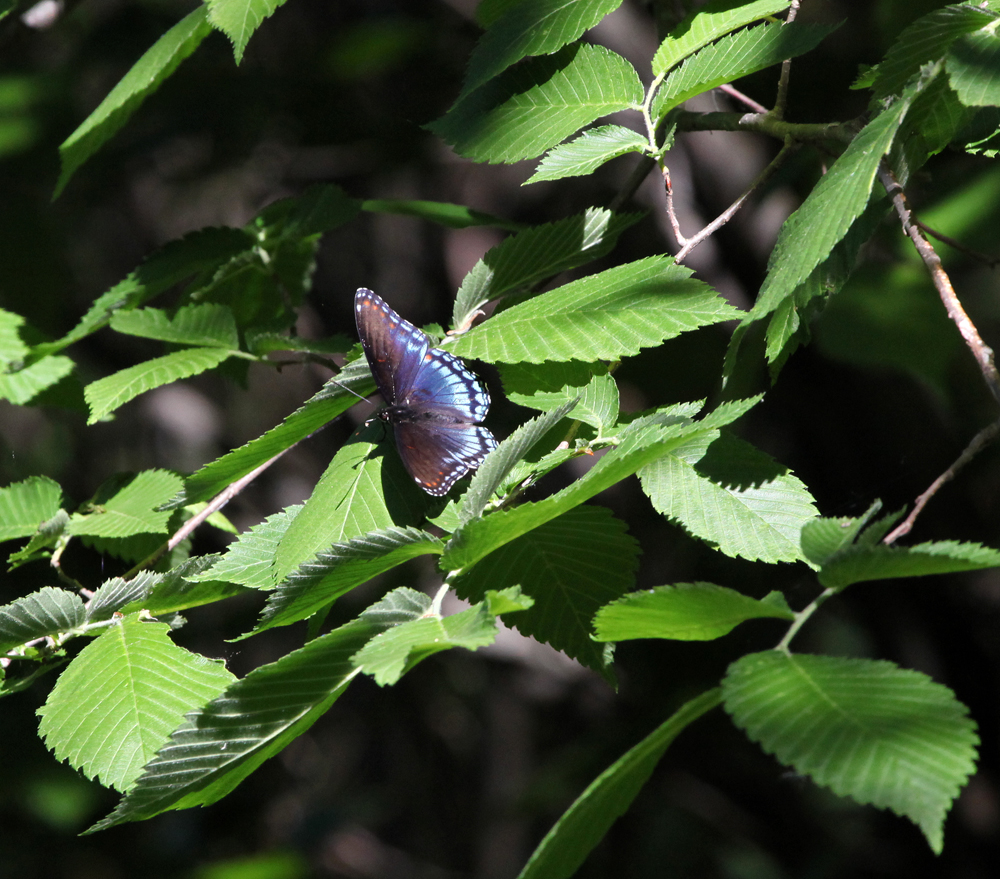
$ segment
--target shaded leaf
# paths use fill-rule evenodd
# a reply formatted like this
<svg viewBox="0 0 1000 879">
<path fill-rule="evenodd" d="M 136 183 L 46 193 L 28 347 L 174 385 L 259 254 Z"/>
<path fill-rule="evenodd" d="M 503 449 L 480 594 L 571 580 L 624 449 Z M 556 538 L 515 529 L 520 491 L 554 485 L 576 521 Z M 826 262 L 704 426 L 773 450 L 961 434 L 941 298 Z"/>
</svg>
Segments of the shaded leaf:
<svg viewBox="0 0 1000 879">
<path fill-rule="evenodd" d="M 665 638 L 679 640 L 711 640 L 726 635 L 738 624 L 750 619 L 767 617 L 792 620 L 795 616 L 782 600 L 783 606 L 757 600 L 731 589 L 704 582 L 696 582 L 664 586 L 629 594 L 601 608 L 593 620 L 597 640 L 611 642 L 643 638 Z"/>
<path fill-rule="evenodd" d="M 789 655 L 775 651 L 748 655 L 731 665 L 723 682 L 724 705 L 737 725 L 777 759 L 839 794 L 908 817 L 920 827 L 934 852 L 941 853 L 944 818 L 959 790 L 973 771 L 978 739 L 974 722 L 952 691 L 919 672 L 901 669 L 889 662 L 821 656 Z"/>
</svg>

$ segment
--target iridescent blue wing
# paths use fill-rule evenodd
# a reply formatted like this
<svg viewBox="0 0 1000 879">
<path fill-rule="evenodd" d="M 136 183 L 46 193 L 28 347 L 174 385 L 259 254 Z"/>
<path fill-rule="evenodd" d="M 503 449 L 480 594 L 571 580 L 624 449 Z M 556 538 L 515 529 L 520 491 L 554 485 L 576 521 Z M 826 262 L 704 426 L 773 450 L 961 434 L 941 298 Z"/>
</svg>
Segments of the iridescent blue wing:
<svg viewBox="0 0 1000 879">
<path fill-rule="evenodd" d="M 437 497 L 446 494 L 458 478 L 477 468 L 497 444 L 491 432 L 478 424 L 487 414 L 490 403 L 488 392 L 456 356 L 439 349 L 431 349 L 424 333 L 404 320 L 371 290 L 360 288 L 355 297 L 356 322 L 363 349 L 381 395 L 389 405 L 378 415 L 393 425 L 397 449 L 408 472 L 425 491 Z"/>
<path fill-rule="evenodd" d="M 356 291 L 355 302 L 356 324 L 361 343 L 380 394 L 390 405 L 402 403 L 411 391 L 414 383 L 424 364 L 429 345 L 424 333 L 403 319 L 378 296 L 369 289 L 361 288 Z"/>
<path fill-rule="evenodd" d="M 397 401 L 418 410 L 433 409 L 454 416 L 457 421 L 472 423 L 482 422 L 488 412 L 490 399 L 487 391 L 457 357 L 440 349 L 431 349 L 424 354 L 421 366 L 405 397 Z"/>
<path fill-rule="evenodd" d="M 497 443 L 491 432 L 483 426 L 422 421 L 397 423 L 394 427 L 397 449 L 408 472 L 425 491 L 434 496 L 441 496 L 447 493 L 458 479 L 479 467 L 489 452 L 496 448 Z"/>
</svg>

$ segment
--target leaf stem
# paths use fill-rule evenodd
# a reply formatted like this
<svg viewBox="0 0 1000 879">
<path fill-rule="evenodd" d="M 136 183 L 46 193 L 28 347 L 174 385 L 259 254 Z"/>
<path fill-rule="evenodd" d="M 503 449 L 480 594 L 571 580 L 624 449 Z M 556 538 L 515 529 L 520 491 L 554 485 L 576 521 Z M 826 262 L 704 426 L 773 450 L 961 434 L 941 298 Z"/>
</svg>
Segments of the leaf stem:
<svg viewBox="0 0 1000 879">
<path fill-rule="evenodd" d="M 805 623 L 821 605 L 839 590 L 828 588 L 818 595 L 807 607 L 795 614 L 795 618 L 785 635 L 775 649 L 790 655 L 788 645 Z"/>
</svg>

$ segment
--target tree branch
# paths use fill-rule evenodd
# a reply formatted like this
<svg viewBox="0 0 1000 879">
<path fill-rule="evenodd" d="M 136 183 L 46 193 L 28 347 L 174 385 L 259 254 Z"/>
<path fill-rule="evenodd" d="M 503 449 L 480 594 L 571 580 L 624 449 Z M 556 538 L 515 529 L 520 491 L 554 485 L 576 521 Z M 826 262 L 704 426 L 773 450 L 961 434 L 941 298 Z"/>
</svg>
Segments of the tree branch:
<svg viewBox="0 0 1000 879">
<path fill-rule="evenodd" d="M 987 385 L 996 400 L 1000 403 L 1000 375 L 995 368 L 993 350 L 985 344 L 976 327 L 964 310 L 934 248 L 913 219 L 902 188 L 883 160 L 879 169 L 879 177 L 890 197 L 906 233 L 912 240 L 917 251 L 923 260 L 949 316 L 956 325 L 980 367 Z"/>
<path fill-rule="evenodd" d="M 913 509 L 904 521 L 883 539 L 884 544 L 891 545 L 894 541 L 910 532 L 916 519 L 928 502 L 944 484 L 948 482 L 984 448 L 994 442 L 1000 434 L 1000 419 L 979 432 L 955 462 L 932 483 L 930 487 L 917 498 Z"/>
</svg>

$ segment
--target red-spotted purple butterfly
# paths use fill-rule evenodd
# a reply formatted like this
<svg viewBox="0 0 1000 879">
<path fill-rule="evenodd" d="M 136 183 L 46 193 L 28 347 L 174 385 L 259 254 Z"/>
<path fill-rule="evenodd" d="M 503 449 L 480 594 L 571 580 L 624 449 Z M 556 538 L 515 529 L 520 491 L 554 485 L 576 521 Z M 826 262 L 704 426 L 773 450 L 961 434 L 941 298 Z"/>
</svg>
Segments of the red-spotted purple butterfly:
<svg viewBox="0 0 1000 879">
<path fill-rule="evenodd" d="M 445 495 L 459 478 L 478 467 L 497 444 L 491 432 L 479 424 L 486 416 L 490 402 L 487 391 L 457 357 L 440 349 L 430 348 L 426 335 L 401 317 L 370 289 L 359 288 L 355 297 L 355 311 L 358 334 L 378 389 L 388 405 L 377 414 L 379 418 L 392 425 L 397 449 L 408 472 L 425 491 L 434 496 Z"/>
</svg>

